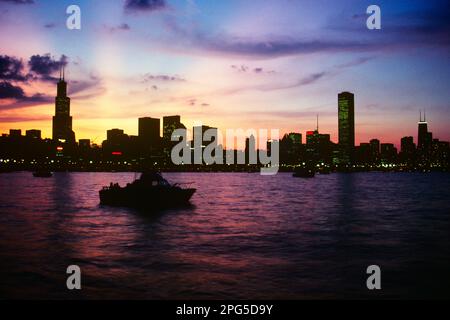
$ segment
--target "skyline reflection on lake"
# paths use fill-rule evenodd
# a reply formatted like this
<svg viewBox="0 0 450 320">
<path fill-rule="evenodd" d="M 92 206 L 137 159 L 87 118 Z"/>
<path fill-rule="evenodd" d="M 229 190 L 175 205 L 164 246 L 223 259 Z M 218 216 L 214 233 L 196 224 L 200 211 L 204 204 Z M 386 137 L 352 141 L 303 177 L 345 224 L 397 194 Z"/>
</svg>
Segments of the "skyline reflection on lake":
<svg viewBox="0 0 450 320">
<path fill-rule="evenodd" d="M 366 298 L 376 297 L 397 298 L 430 298 L 449 297 L 450 202 L 449 197 L 450 184 L 449 173 L 363 173 L 320 175 L 313 179 L 296 179 L 286 172 L 267 177 L 246 173 L 167 173 L 163 175 L 171 182 L 191 183 L 198 190 L 192 200 L 192 207 L 151 214 L 136 210 L 99 206 L 98 191 L 111 182 L 126 184 L 134 179 L 134 173 L 56 173 L 49 179 L 33 179 L 30 172 L 0 174 L 0 254 L 1 298 L 97 298 L 190 299 L 213 298 L 241 299 Z M 66 267 L 72 264 L 79 265 L 82 271 L 82 290 L 74 293 L 66 289 Z M 380 265 L 382 272 L 382 290 L 374 292 L 366 289 L 366 268 L 373 264 Z"/>
</svg>

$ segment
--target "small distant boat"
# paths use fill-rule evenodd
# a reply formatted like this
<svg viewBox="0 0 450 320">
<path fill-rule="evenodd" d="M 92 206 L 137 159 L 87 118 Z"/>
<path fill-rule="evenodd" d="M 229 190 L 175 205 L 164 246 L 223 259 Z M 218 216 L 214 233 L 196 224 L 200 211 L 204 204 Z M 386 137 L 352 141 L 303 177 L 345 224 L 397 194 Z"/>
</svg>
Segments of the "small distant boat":
<svg viewBox="0 0 450 320">
<path fill-rule="evenodd" d="M 35 177 L 46 178 L 52 177 L 52 173 L 50 171 L 46 171 L 42 170 L 43 171 L 39 171 L 33 172 L 33 176 Z"/>
<path fill-rule="evenodd" d="M 111 183 L 109 187 L 105 187 L 99 191 L 100 201 L 102 205 L 125 207 L 153 209 L 163 209 L 188 205 L 191 198 L 196 191 L 194 188 L 182 188 L 177 184 L 171 184 L 156 172 L 141 173 L 140 178 L 131 183 L 127 184 L 124 188 L 116 184 Z"/>
<path fill-rule="evenodd" d="M 293 177 L 309 178 L 313 178 L 315 175 L 315 170 L 314 170 L 310 168 L 298 168 L 294 170 Z"/>
</svg>

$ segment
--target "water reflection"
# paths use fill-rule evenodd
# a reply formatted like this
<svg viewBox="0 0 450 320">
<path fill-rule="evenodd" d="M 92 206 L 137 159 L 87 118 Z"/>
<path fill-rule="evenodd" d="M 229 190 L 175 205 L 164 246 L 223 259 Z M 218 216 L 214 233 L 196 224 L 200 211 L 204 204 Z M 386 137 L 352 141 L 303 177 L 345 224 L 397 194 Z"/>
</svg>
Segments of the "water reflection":
<svg viewBox="0 0 450 320">
<path fill-rule="evenodd" d="M 444 292 L 450 281 L 441 271 L 449 267 L 448 257 L 444 254 L 450 250 L 448 192 L 450 183 L 447 176 L 368 173 L 320 175 L 313 179 L 295 179 L 284 173 L 268 178 L 255 174 L 166 173 L 170 182 L 189 183 L 200 191 L 192 198 L 193 207 L 155 213 L 99 206 L 98 190 L 112 181 L 123 185 L 133 180 L 133 173 L 57 173 L 51 179 L 32 179 L 27 172 L 0 175 L 0 275 L 5 281 L 1 286 L 7 297 L 94 298 L 274 298 L 371 297 L 365 288 L 365 268 L 371 264 L 379 264 L 387 270 L 382 295 L 388 297 L 427 297 Z M 83 291 L 75 294 L 65 291 L 65 268 L 71 264 L 80 265 L 83 275 Z M 430 289 L 425 283 L 433 282 L 432 274 L 439 274 L 440 281 Z M 408 284 L 407 279 L 412 277 L 418 281 Z"/>
</svg>

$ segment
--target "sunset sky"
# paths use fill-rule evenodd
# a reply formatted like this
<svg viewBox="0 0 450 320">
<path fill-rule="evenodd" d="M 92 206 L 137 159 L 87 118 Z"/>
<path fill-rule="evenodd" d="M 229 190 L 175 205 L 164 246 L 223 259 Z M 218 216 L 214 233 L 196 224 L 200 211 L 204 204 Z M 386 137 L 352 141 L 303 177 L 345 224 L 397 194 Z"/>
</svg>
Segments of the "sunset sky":
<svg viewBox="0 0 450 320">
<path fill-rule="evenodd" d="M 450 11 L 447 1 L 369 1 L 223 0 L 69 0 L 0 0 L 0 132 L 6 133 L 11 129 L 42 129 L 44 137 L 51 137 L 51 117 L 53 113 L 59 64 L 65 63 L 76 139 L 89 138 L 100 144 L 105 138 L 107 129 L 120 128 L 129 134 L 137 135 L 137 118 L 145 116 L 156 117 L 179 114 L 188 128 L 200 123 L 225 129 L 232 128 L 278 128 L 283 132 L 303 132 L 316 128 L 316 114 L 320 114 L 320 132 L 331 133 L 333 141 L 337 141 L 337 94 L 342 91 L 354 91 L 356 99 L 356 143 L 374 138 L 397 144 L 402 136 L 413 135 L 416 143 L 419 110 L 426 109 L 430 130 L 441 140 L 450 140 Z M 366 25 L 366 8 L 372 4 L 379 4 L 382 14 L 382 30 L 367 30 Z M 65 26 L 67 17 L 66 8 L 72 4 L 80 5 L 82 17 L 82 30 L 68 30 Z"/>
</svg>

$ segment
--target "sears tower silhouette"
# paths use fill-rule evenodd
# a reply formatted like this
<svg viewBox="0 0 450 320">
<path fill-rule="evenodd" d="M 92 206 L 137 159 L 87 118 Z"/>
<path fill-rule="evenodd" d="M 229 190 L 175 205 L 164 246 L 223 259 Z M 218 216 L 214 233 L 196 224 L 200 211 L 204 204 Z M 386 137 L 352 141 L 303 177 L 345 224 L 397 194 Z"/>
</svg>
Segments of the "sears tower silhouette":
<svg viewBox="0 0 450 320">
<path fill-rule="evenodd" d="M 60 70 L 60 75 L 59 80 L 57 84 L 57 95 L 55 98 L 55 115 L 53 118 L 53 127 L 52 125 L 53 140 L 62 142 L 71 143 L 75 143 L 75 135 L 72 129 L 72 118 L 70 115 L 70 99 L 67 95 L 67 83 L 65 80 L 65 71 L 63 66 Z"/>
</svg>

